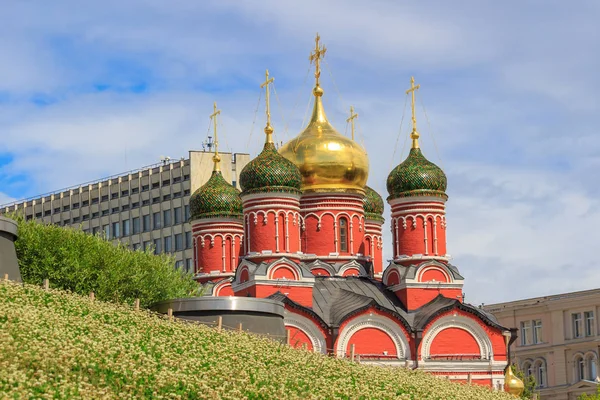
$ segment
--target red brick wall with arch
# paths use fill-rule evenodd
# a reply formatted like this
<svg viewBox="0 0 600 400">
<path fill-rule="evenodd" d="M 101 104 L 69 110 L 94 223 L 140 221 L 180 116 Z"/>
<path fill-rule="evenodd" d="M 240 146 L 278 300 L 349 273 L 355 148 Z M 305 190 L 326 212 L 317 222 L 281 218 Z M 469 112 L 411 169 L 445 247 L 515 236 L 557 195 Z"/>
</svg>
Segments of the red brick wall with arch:
<svg viewBox="0 0 600 400">
<path fill-rule="evenodd" d="M 311 268 L 311 273 L 315 276 L 331 276 L 330 272 L 327 270 L 323 268 L 313 268 L 312 270 Z"/>
<path fill-rule="evenodd" d="M 429 329 L 433 328 L 438 320 L 447 316 L 455 314 L 469 319 L 473 321 L 482 328 L 482 329 L 489 338 L 492 346 L 493 356 L 495 361 L 507 361 L 504 337 L 500 330 L 487 325 L 473 315 L 461 310 L 455 309 L 441 314 L 428 323 L 423 332 L 424 338 Z M 441 352 L 448 352 L 448 354 L 456 354 L 473 352 L 473 344 L 470 340 L 460 341 L 468 338 L 464 334 L 469 333 L 461 329 L 454 329 L 446 333 L 442 330 L 436 337 L 443 333 L 442 340 L 436 346 L 436 351 Z M 419 349 L 419 355 L 421 355 L 421 350 L 423 343 L 421 342 Z M 430 347 L 430 352 L 433 352 Z"/>
<path fill-rule="evenodd" d="M 217 271 L 222 272 L 223 268 L 222 267 L 223 262 L 222 259 L 222 246 L 223 240 L 221 236 L 214 237 L 214 240 L 212 246 L 210 237 L 205 236 L 203 240 L 200 236 L 197 241 L 196 252 L 197 250 L 196 268 L 196 272 L 203 273 L 209 273 L 213 271 Z M 205 246 L 201 246 L 203 242 Z"/>
<path fill-rule="evenodd" d="M 214 296 L 234 296 L 234 293 L 230 282 L 226 282 L 226 283 L 216 285 L 214 289 Z"/>
</svg>

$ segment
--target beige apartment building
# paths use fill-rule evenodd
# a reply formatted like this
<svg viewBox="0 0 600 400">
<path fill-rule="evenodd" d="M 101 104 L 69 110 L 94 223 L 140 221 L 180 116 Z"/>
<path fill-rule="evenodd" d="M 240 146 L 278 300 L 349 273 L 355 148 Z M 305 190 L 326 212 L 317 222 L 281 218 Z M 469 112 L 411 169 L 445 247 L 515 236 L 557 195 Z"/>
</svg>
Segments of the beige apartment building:
<svg viewBox="0 0 600 400">
<path fill-rule="evenodd" d="M 0 206 L 0 215 L 17 211 L 24 214 L 27 219 L 80 229 L 89 234 L 103 234 L 110 240 L 127 243 L 132 249 L 147 248 L 153 244 L 156 253 L 171 253 L 175 258 L 175 266 L 191 272 L 193 268 L 193 251 L 191 227 L 188 221 L 190 215 L 189 202 L 191 194 L 208 180 L 213 170 L 212 152 L 190 151 L 188 159 L 172 160 L 167 159 L 160 163 L 95 181 L 89 182 Z M 237 187 L 237 175 L 250 160 L 249 154 L 231 153 L 220 153 L 222 174 L 227 181 Z"/>
<path fill-rule="evenodd" d="M 487 311 L 493 314 L 502 326 L 517 328 L 519 333 L 519 339 L 513 343 L 511 349 L 513 360 L 527 375 L 533 375 L 537 382 L 540 399 L 565 400 L 574 400 L 584 393 L 595 393 L 598 386 L 598 356 L 600 349 L 600 342 L 598 317 L 600 310 L 600 289 L 590 290 L 489 305 L 482 307 Z"/>
</svg>

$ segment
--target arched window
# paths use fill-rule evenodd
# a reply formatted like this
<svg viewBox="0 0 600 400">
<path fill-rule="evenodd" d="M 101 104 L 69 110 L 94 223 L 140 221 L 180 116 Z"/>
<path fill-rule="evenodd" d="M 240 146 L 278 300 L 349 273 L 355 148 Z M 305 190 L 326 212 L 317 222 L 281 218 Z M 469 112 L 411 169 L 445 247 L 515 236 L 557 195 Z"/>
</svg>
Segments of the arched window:
<svg viewBox="0 0 600 400">
<path fill-rule="evenodd" d="M 536 382 L 538 387 L 545 387 L 547 384 L 545 362 L 544 360 L 537 360 L 535 363 L 534 367 L 535 375 Z"/>
<path fill-rule="evenodd" d="M 592 381 L 596 380 L 597 376 L 596 360 L 596 356 L 594 354 L 590 354 L 586 356 L 586 363 L 587 379 L 591 381 Z"/>
<path fill-rule="evenodd" d="M 339 234 L 340 248 L 340 252 L 348 252 L 348 223 L 346 219 L 347 218 L 340 218 L 339 223 Z"/>
<path fill-rule="evenodd" d="M 585 364 L 584 360 L 582 356 L 577 356 L 574 361 L 575 367 L 575 381 L 580 381 L 584 379 L 585 379 Z"/>
<path fill-rule="evenodd" d="M 532 370 L 532 366 L 531 362 L 527 361 L 524 363 L 523 364 L 522 371 L 524 371 L 526 377 L 527 377 L 531 376 L 533 372 Z"/>
</svg>

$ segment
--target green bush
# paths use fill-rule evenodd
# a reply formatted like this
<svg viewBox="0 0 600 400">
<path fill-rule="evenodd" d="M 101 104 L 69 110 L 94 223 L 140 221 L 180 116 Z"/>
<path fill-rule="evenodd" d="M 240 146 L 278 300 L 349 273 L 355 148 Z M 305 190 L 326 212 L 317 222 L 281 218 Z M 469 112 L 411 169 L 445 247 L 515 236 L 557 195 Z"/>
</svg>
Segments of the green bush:
<svg viewBox="0 0 600 400">
<path fill-rule="evenodd" d="M 173 257 L 165 255 L 154 255 L 152 249 L 133 251 L 120 243 L 116 245 L 100 236 L 93 236 L 76 229 L 43 224 L 33 221 L 25 221 L 21 216 L 11 216 L 18 222 L 19 236 L 15 244 L 23 281 L 40 286 L 45 278 L 49 279 L 51 286 L 85 295 L 93 291 L 98 299 L 120 303 L 126 302 L 131 304 L 138 297 L 142 306 L 146 307 L 155 302 L 195 294 L 199 287 L 190 274 L 175 270 Z"/>
</svg>

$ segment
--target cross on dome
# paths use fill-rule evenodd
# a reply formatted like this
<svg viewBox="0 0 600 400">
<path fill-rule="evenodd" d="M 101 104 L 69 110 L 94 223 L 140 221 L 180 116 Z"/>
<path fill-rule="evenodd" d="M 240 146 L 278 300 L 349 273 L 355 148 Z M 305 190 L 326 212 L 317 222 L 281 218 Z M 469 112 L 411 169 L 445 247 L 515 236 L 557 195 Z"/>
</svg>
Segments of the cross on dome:
<svg viewBox="0 0 600 400">
<path fill-rule="evenodd" d="M 411 134 L 412 144 L 412 148 L 419 148 L 418 140 L 420 136 L 417 130 L 416 118 L 415 105 L 415 91 L 420 88 L 420 84 L 415 85 L 414 75 L 411 79 L 411 86 L 406 92 L 407 96 L 410 92 L 412 95 L 411 109 L 412 111 L 412 122 L 413 126 Z"/>
<path fill-rule="evenodd" d="M 213 109 L 214 113 L 210 115 L 210 119 L 213 120 L 214 126 L 214 141 L 215 153 L 213 157 L 214 166 L 213 171 L 220 171 L 220 158 L 218 150 L 218 144 L 217 121 L 217 117 L 222 111 L 217 109 L 217 105 L 214 101 Z"/>
<path fill-rule="evenodd" d="M 354 121 L 358 116 L 357 112 L 355 115 L 353 106 L 351 106 L 350 109 L 350 116 L 346 121 L 351 123 L 351 136 L 353 141 L 355 137 L 355 121 Z"/>
<path fill-rule="evenodd" d="M 272 134 L 274 130 L 271 124 L 270 105 L 270 101 L 269 84 L 274 83 L 274 77 L 269 78 L 269 72 L 267 68 L 265 75 L 266 77 L 265 81 L 261 84 L 260 88 L 265 88 L 266 102 L 266 113 L 267 121 L 266 126 L 264 130 L 266 135 L 266 143 L 273 143 Z"/>
<path fill-rule="evenodd" d="M 320 45 L 320 37 L 318 32 L 315 39 L 315 49 L 311 53 L 309 58 L 310 62 L 315 64 L 315 78 L 316 80 L 315 95 L 318 87 L 320 90 L 320 82 L 319 82 L 321 70 L 320 65 L 320 60 L 324 58 L 327 49 L 322 45 Z M 322 88 L 321 91 L 322 93 Z"/>
</svg>

